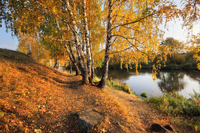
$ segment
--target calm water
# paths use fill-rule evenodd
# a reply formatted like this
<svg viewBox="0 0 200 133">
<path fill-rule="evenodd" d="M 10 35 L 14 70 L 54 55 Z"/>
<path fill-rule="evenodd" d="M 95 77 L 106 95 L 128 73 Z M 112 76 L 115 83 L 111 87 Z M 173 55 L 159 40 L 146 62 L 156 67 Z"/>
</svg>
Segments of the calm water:
<svg viewBox="0 0 200 133">
<path fill-rule="evenodd" d="M 139 75 L 136 75 L 134 71 L 120 70 L 109 70 L 109 78 L 114 79 L 112 80 L 118 81 L 129 84 L 130 88 L 135 92 L 140 95 L 142 92 L 147 92 L 149 96 L 152 95 L 156 96 L 159 95 L 163 94 L 163 92 L 171 92 L 175 90 L 176 91 L 180 94 L 187 98 L 191 98 L 189 94 L 194 94 L 193 90 L 194 90 L 199 93 L 200 93 L 200 71 L 162 71 L 157 74 L 157 80 L 153 82 L 151 71 L 141 71 L 140 70 Z M 101 77 L 101 70 L 96 70 L 96 75 L 100 77 Z"/>
</svg>

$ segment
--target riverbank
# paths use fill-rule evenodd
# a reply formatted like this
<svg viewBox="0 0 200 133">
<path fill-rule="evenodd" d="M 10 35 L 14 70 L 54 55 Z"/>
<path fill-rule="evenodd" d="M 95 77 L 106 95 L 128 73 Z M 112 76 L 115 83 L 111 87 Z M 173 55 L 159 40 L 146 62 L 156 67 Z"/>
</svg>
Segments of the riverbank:
<svg viewBox="0 0 200 133">
<path fill-rule="evenodd" d="M 194 91 L 194 95 L 191 94 L 191 98 L 188 99 L 183 97 L 183 96 L 176 92 L 168 93 L 164 93 L 163 95 L 157 96 L 152 96 L 148 98 L 150 99 L 144 99 L 144 100 L 147 104 L 148 102 L 150 106 L 159 110 L 170 117 L 171 121 L 174 121 L 174 123 L 181 125 L 185 127 L 189 127 L 195 131 L 197 132 L 200 131 L 200 94 L 196 92 L 193 90 Z M 113 89 L 123 91 L 131 95 L 133 95 L 139 98 L 139 95 L 134 94 L 132 92 L 128 84 L 124 84 L 111 80 L 107 80 L 106 84 Z M 127 102 L 126 96 L 119 100 L 124 102 L 122 103 L 125 103 Z M 142 93 L 141 96 L 145 98 L 147 98 L 147 93 Z M 95 80 L 95 81 L 99 81 L 100 79 L 96 77 Z M 111 88 L 108 92 L 112 92 Z M 112 94 L 116 94 L 116 91 L 115 93 Z M 128 104 L 130 105 L 130 103 L 127 103 Z"/>
<path fill-rule="evenodd" d="M 149 102 L 152 107 L 157 109 L 169 116 L 174 120 L 174 122 L 180 125 L 185 126 L 191 127 L 193 130 L 199 132 L 200 130 L 200 94 L 195 92 L 194 92 L 195 94 L 190 96 L 192 97 L 188 99 L 185 98 L 181 95 L 176 92 L 172 93 L 166 93 L 162 95 L 157 97 L 153 96 L 148 99 L 145 100 L 148 104 Z"/>
<path fill-rule="evenodd" d="M 162 125 L 170 124 L 174 126 L 177 132 L 183 133 L 192 131 L 192 129 L 187 127 L 183 127 L 174 123 L 168 115 L 162 113 L 155 109 L 150 107 L 147 103 L 133 95 L 128 94 L 124 92 L 106 87 L 103 91 L 94 86 L 88 85 L 81 85 L 81 76 L 76 76 L 44 66 L 35 62 L 27 55 L 14 51 L 0 49 L 0 124 L 0 132 L 16 133 L 21 132 L 73 132 L 79 132 L 79 129 L 77 125 L 77 120 L 76 113 L 89 108 L 96 111 L 104 117 L 104 121 L 100 122 L 94 127 L 93 132 L 115 132 L 119 133 L 130 132 L 135 132 L 140 133 L 149 132 L 150 125 L 156 122 Z"/>
</svg>

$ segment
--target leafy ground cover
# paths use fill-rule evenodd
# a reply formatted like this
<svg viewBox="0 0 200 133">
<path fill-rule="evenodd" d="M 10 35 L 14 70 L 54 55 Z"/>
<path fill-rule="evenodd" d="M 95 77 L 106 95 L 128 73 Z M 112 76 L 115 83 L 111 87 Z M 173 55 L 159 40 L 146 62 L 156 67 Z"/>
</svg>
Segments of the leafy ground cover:
<svg viewBox="0 0 200 133">
<path fill-rule="evenodd" d="M 88 85 L 81 85 L 81 76 L 75 76 L 38 64 L 28 56 L 19 52 L 2 49 L 0 49 L 0 132 L 45 132 L 70 132 L 75 133 L 79 132 L 77 125 L 77 119 L 75 113 L 86 109 L 90 108 L 98 112 L 106 119 L 93 128 L 93 132 L 115 132 L 119 133 L 130 132 L 135 132 L 142 133 L 147 132 L 149 127 L 152 123 L 157 122 L 162 125 L 169 124 L 173 124 L 176 128 L 177 131 L 182 133 L 191 131 L 191 129 L 176 125 L 168 116 L 154 109 L 149 107 L 149 105 L 142 100 L 133 95 L 128 94 L 122 91 L 115 90 L 108 87 L 103 91 L 94 86 Z"/>
</svg>

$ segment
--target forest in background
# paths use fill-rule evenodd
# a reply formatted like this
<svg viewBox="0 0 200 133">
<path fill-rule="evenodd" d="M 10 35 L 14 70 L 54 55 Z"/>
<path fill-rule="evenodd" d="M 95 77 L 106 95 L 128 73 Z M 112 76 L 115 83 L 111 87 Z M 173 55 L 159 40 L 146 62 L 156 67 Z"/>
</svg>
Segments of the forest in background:
<svg viewBox="0 0 200 133">
<path fill-rule="evenodd" d="M 184 43 L 177 40 L 171 37 L 169 37 L 159 43 L 162 46 L 169 46 L 171 47 L 170 50 L 171 53 L 167 55 L 167 59 L 166 61 L 162 61 L 161 64 L 160 70 L 198 70 L 197 66 L 198 62 L 194 57 L 196 55 L 196 51 L 197 47 L 194 49 L 190 49 L 188 48 L 188 44 L 184 44 Z M 121 59 L 119 55 L 115 55 L 113 56 L 115 57 L 111 58 L 109 68 L 112 69 L 135 69 L 135 65 L 133 64 L 130 65 L 132 66 L 128 66 L 126 65 L 121 63 Z M 153 65 L 157 63 L 159 56 L 161 56 L 162 55 L 157 55 L 153 61 L 148 63 L 147 65 L 144 61 L 140 60 L 140 65 L 139 69 L 152 69 Z"/>
</svg>

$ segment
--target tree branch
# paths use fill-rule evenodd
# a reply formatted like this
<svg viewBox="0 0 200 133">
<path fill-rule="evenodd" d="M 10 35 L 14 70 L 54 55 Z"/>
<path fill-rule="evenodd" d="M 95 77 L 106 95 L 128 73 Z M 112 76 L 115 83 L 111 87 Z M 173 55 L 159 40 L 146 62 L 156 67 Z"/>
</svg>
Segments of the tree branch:
<svg viewBox="0 0 200 133">
<path fill-rule="evenodd" d="M 153 13 L 151 14 L 150 14 L 146 16 L 131 22 L 126 23 L 122 24 L 120 24 L 112 28 L 111 27 L 111 32 L 114 28 L 115 29 L 121 26 L 124 26 L 136 23 L 141 21 L 142 20 L 146 19 L 147 18 L 156 14 L 158 13 Z"/>
<path fill-rule="evenodd" d="M 139 22 L 140 22 L 140 21 L 152 16 L 161 12 L 162 11 L 160 10 L 156 12 L 155 12 L 143 17 L 137 19 L 137 20 L 130 22 L 122 24 L 120 24 L 110 29 L 111 32 L 112 30 L 117 28 L 121 26 L 124 26 L 132 24 Z M 166 7 L 163 9 L 162 10 L 164 10 L 166 8 L 168 8 Z"/>
<path fill-rule="evenodd" d="M 113 36 L 117 36 L 125 39 L 128 43 L 132 45 L 132 47 L 135 47 L 137 51 L 138 51 L 148 56 L 150 56 L 144 52 L 143 52 L 140 50 L 139 49 L 136 45 L 132 43 L 129 39 L 133 39 L 139 42 L 141 41 L 139 41 L 134 38 L 128 38 L 121 35 L 111 35 Z"/>
<path fill-rule="evenodd" d="M 134 46 L 131 46 L 129 47 L 119 51 L 112 52 L 109 54 L 113 54 L 122 52 L 132 48 Z"/>
</svg>

